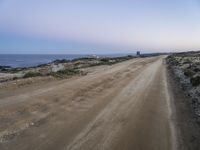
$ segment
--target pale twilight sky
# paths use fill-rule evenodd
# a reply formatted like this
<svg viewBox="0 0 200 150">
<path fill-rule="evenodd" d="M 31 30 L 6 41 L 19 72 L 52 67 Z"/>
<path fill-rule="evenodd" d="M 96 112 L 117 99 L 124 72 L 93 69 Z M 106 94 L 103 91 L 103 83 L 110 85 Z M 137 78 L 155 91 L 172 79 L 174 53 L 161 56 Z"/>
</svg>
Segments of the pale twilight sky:
<svg viewBox="0 0 200 150">
<path fill-rule="evenodd" d="M 200 50 L 200 0 L 112 0 L 0 0 L 0 54 L 5 53 L 75 53 L 121 53 L 134 52 L 137 50 L 141 50 L 145 52 L 160 51 L 160 52 L 169 51 Z"/>
</svg>

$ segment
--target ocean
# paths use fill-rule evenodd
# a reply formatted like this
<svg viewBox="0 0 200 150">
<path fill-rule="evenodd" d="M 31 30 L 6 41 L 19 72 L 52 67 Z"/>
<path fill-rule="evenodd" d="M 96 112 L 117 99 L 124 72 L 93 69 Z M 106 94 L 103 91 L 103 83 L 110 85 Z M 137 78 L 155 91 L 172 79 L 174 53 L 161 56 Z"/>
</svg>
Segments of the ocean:
<svg viewBox="0 0 200 150">
<path fill-rule="evenodd" d="M 62 54 L 27 54 L 0 54 L 0 66 L 9 66 L 14 68 L 19 67 L 31 67 L 36 66 L 41 64 L 45 64 L 53 61 L 59 59 L 59 60 L 64 59 L 70 60 L 78 58 L 89 57 L 92 55 L 84 55 Z M 124 56 L 128 54 L 113 54 L 111 55 L 99 55 L 97 56 L 104 57 L 113 57 Z"/>
</svg>

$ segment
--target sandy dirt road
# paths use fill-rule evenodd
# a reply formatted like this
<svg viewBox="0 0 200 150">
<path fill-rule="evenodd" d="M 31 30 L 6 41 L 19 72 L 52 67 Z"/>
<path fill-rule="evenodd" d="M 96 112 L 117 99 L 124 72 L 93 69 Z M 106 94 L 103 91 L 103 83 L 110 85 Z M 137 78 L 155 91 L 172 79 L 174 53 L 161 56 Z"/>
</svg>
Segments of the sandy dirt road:
<svg viewBox="0 0 200 150">
<path fill-rule="evenodd" d="M 10 92 L 9 89 L 0 91 L 0 150 L 9 150 L 172 150 L 176 149 L 176 133 L 171 116 L 172 112 L 170 92 L 168 88 L 164 61 L 164 57 L 153 57 L 151 58 L 144 58 L 134 59 L 111 66 L 104 66 L 85 76 L 79 77 L 32 86 L 24 86 L 19 89 L 15 89 Z"/>
</svg>

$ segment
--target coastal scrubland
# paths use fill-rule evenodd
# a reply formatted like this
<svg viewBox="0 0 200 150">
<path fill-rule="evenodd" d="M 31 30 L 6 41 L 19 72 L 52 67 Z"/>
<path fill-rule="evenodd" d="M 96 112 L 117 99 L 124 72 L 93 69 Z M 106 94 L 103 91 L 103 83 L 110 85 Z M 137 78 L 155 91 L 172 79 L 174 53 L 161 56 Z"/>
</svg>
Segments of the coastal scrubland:
<svg viewBox="0 0 200 150">
<path fill-rule="evenodd" d="M 174 95 L 174 101 L 176 109 L 177 120 L 177 124 L 179 131 L 180 135 L 179 138 L 183 145 L 181 149 L 192 149 L 199 150 L 200 148 L 200 142 L 199 144 L 200 138 L 200 79 L 200 51 L 195 51 L 197 52 L 191 52 L 175 53 L 168 56 L 166 60 L 168 65 L 168 73 L 170 77 L 168 82 L 169 82 L 172 88 Z M 186 144 L 183 143 L 188 143 Z"/>
<path fill-rule="evenodd" d="M 19 79 L 35 77 L 45 77 L 50 76 L 60 78 L 64 78 L 76 75 L 86 75 L 87 73 L 86 68 L 91 67 L 105 65 L 111 65 L 127 60 L 134 58 L 136 57 L 130 55 L 128 56 L 111 58 L 107 57 L 101 58 L 89 57 L 70 60 L 62 59 L 64 60 L 56 60 L 47 64 L 42 64 L 37 66 L 24 68 L 13 68 L 9 66 L 0 66 L 0 82 L 10 81 Z"/>
</svg>

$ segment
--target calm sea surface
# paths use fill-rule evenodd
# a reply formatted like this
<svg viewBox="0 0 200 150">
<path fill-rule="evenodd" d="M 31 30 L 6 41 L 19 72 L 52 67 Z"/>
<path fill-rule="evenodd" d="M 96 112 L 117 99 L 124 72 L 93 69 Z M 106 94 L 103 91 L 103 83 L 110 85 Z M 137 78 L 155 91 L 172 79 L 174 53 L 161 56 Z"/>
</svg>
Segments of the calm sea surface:
<svg viewBox="0 0 200 150">
<path fill-rule="evenodd" d="M 70 60 L 78 58 L 87 57 L 92 55 L 59 55 L 58 55 L 38 54 L 0 54 L 0 66 L 4 66 L 19 67 L 27 67 L 36 66 L 40 64 L 43 64 L 51 62 L 57 59 L 65 59 Z M 117 54 L 115 55 L 100 55 L 100 57 L 106 56 L 110 57 L 123 56 L 126 54 Z"/>
</svg>

